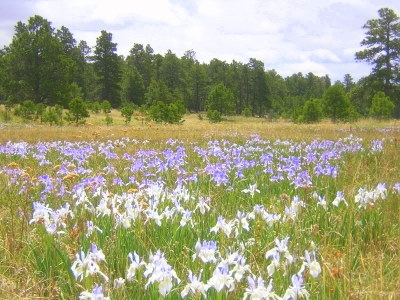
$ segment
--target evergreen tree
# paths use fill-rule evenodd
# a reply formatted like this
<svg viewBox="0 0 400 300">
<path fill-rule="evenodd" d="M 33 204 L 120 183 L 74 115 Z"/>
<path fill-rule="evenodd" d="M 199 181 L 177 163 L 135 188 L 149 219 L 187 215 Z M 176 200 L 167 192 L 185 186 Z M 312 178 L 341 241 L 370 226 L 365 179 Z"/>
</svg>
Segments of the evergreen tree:
<svg viewBox="0 0 400 300">
<path fill-rule="evenodd" d="M 122 73 L 121 72 L 122 63 L 120 58 L 117 54 L 117 44 L 112 42 L 112 34 L 103 30 L 97 40 L 94 52 L 94 68 L 98 78 L 100 89 L 100 94 L 101 100 L 108 100 L 113 107 L 119 107 L 121 102 L 120 87 Z"/>
<path fill-rule="evenodd" d="M 168 50 L 163 59 L 162 64 L 160 70 L 160 80 L 164 81 L 168 88 L 172 91 L 180 88 L 182 83 L 182 69 L 181 65 L 180 60 L 175 54 Z"/>
<path fill-rule="evenodd" d="M 321 121 L 323 117 L 323 108 L 322 101 L 319 99 L 313 98 L 306 101 L 303 107 L 301 118 L 300 122 L 307 123 L 315 123 Z"/>
<path fill-rule="evenodd" d="M 269 98 L 269 90 L 267 86 L 266 77 L 264 69 L 264 65 L 261 61 L 251 58 L 249 63 L 250 73 L 250 90 L 251 92 L 250 97 L 253 109 L 253 111 L 257 113 L 259 117 L 263 116 L 271 107 L 271 102 Z"/>
<path fill-rule="evenodd" d="M 132 116 L 134 112 L 132 108 L 128 106 L 125 106 L 121 108 L 121 116 L 124 117 L 125 121 L 125 125 L 129 125 L 127 124 L 130 123 Z"/>
<path fill-rule="evenodd" d="M 367 21 L 363 28 L 367 30 L 366 37 L 362 40 L 361 45 L 367 48 L 356 53 L 356 60 L 364 60 L 374 65 L 372 73 L 376 78 L 382 82 L 384 90 L 387 95 L 392 95 L 392 84 L 400 81 L 399 72 L 400 42 L 400 19 L 392 9 L 386 8 L 382 8 L 378 11 L 379 19 L 372 19 Z"/>
<path fill-rule="evenodd" d="M 27 24 L 20 22 L 15 26 L 15 31 L 13 39 L 4 58 L 6 77 L 6 92 L 9 98 L 15 101 L 32 100 L 36 103 L 45 103 L 49 105 L 56 104 L 65 104 L 69 101 L 68 97 L 71 81 L 71 73 L 74 63 L 67 55 L 64 51 L 64 46 L 57 38 L 54 33 L 54 29 L 49 21 L 40 16 L 36 15 L 29 19 Z"/>
<path fill-rule="evenodd" d="M 377 119 L 382 120 L 386 120 L 391 118 L 393 114 L 395 106 L 388 96 L 387 98 L 383 92 L 379 92 L 374 95 L 374 96 L 372 100 L 372 104 L 370 110 L 370 116 Z"/>
<path fill-rule="evenodd" d="M 207 100 L 206 108 L 207 106 L 207 111 L 216 111 L 221 114 L 229 115 L 234 113 L 235 109 L 235 100 L 232 91 L 223 84 L 220 83 L 213 86 L 210 91 Z"/>
<path fill-rule="evenodd" d="M 153 64 L 153 50 L 150 45 L 146 45 L 146 47 L 142 47 L 144 45 L 135 43 L 126 59 L 129 68 L 134 67 L 139 73 L 142 79 L 145 89 L 147 89 L 154 78 L 155 68 Z M 157 81 L 160 78 L 156 77 Z"/>
<path fill-rule="evenodd" d="M 288 91 L 284 80 L 275 70 L 271 70 L 266 72 L 266 80 L 270 87 L 271 109 L 273 115 L 281 115 L 288 109 L 285 106 L 285 101 L 287 98 Z"/>
<path fill-rule="evenodd" d="M 151 106 L 156 104 L 159 102 L 170 103 L 174 102 L 174 97 L 167 86 L 163 81 L 157 80 L 153 80 L 151 83 L 145 96 L 147 106 Z"/>
<path fill-rule="evenodd" d="M 66 120 L 71 123 L 75 123 L 76 125 L 85 123 L 85 118 L 87 118 L 90 116 L 87 107 L 86 103 L 79 97 L 75 97 L 70 101 L 68 106 L 69 110 L 66 115 Z"/>
<path fill-rule="evenodd" d="M 349 74 L 345 74 L 343 81 L 344 88 L 346 93 L 348 93 L 350 90 L 355 84 L 351 75 Z"/>
<path fill-rule="evenodd" d="M 350 101 L 346 95 L 342 84 L 335 84 L 326 90 L 324 97 L 326 112 L 333 122 L 342 121 L 347 121 L 351 119 L 353 113 L 354 113 L 352 105 Z"/>
<path fill-rule="evenodd" d="M 122 86 L 122 101 L 125 103 L 131 103 L 135 104 L 139 106 L 144 104 L 144 97 L 145 89 L 142 77 L 134 65 L 125 65 L 125 71 L 123 75 Z"/>
</svg>

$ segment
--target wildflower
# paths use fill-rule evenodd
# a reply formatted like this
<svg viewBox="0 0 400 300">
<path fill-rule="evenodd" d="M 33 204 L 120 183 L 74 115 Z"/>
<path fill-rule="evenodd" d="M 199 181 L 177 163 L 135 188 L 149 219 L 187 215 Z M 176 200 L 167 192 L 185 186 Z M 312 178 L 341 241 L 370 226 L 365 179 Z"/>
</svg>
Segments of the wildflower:
<svg viewBox="0 0 400 300">
<path fill-rule="evenodd" d="M 113 287 L 116 289 L 124 287 L 125 283 L 125 279 L 124 279 L 120 277 L 118 279 L 117 277 L 114 281 Z"/>
<path fill-rule="evenodd" d="M 173 279 L 179 284 L 180 280 L 177 276 L 176 272 L 172 268 L 167 262 L 162 253 L 161 253 L 159 249 L 155 255 L 150 254 L 149 260 L 149 264 L 146 265 L 146 269 L 144 273 L 144 277 L 149 277 L 148 281 L 145 286 L 146 290 L 149 285 L 155 283 L 153 282 L 158 282 L 159 293 L 163 296 L 170 292 L 173 286 Z"/>
<path fill-rule="evenodd" d="M 388 190 L 387 192 L 386 184 L 384 183 L 378 183 L 377 187 L 375 188 L 374 193 L 378 195 L 377 196 L 384 200 L 385 199 L 387 198 Z"/>
<path fill-rule="evenodd" d="M 73 219 L 73 213 L 69 208 L 69 204 L 67 203 L 61 208 L 56 211 L 54 211 L 46 205 L 39 202 L 34 202 L 33 204 L 34 210 L 33 217 L 30 221 L 30 223 L 41 223 L 45 226 L 47 233 L 51 234 L 55 233 L 60 234 L 64 234 L 64 231 L 56 231 L 58 227 L 66 228 L 66 221 L 69 215 Z"/>
<path fill-rule="evenodd" d="M 330 274 L 328 275 L 332 278 L 340 278 L 341 276 L 341 269 L 339 268 L 332 268 L 332 270 Z"/>
<path fill-rule="evenodd" d="M 344 202 L 346 205 L 347 207 L 348 205 L 348 204 L 345 199 L 343 195 L 343 192 L 342 191 L 338 191 L 336 197 L 332 203 L 333 206 L 338 207 L 340 203 L 340 202 Z"/>
<path fill-rule="evenodd" d="M 291 279 L 292 284 L 291 285 L 286 291 L 283 300 L 298 300 L 296 299 L 304 298 L 309 299 L 309 293 L 305 288 L 303 284 L 303 278 L 298 274 L 294 274 Z"/>
<path fill-rule="evenodd" d="M 171 208 L 168 206 L 166 207 L 165 207 L 163 212 L 162 214 L 165 218 L 167 220 L 172 219 L 174 216 L 176 209 L 177 208 Z"/>
<path fill-rule="evenodd" d="M 368 192 L 364 189 L 363 188 L 359 188 L 358 193 L 355 197 L 355 202 L 360 204 L 359 205 L 358 208 L 366 208 L 368 203 L 370 200 L 368 196 Z"/>
<path fill-rule="evenodd" d="M 212 232 L 216 233 L 221 230 L 222 232 L 226 234 L 227 237 L 229 237 L 231 233 L 233 227 L 233 223 L 231 221 L 227 223 L 223 217 L 221 216 L 219 216 L 217 222 L 217 223 L 214 227 L 210 229 L 210 232 Z"/>
<path fill-rule="evenodd" d="M 225 286 L 230 291 L 234 291 L 234 278 L 229 274 L 228 265 L 229 264 L 224 264 L 222 265 L 218 265 L 214 271 L 213 276 L 209 279 L 207 283 L 209 286 L 215 288 L 219 293 Z"/>
<path fill-rule="evenodd" d="M 325 198 L 325 196 L 316 195 L 316 200 L 318 201 L 317 205 L 320 206 L 322 206 L 326 212 L 328 209 L 328 204 Z"/>
<path fill-rule="evenodd" d="M 194 261 L 196 257 L 198 257 L 205 263 L 212 262 L 216 262 L 215 253 L 216 255 L 217 249 L 217 243 L 213 241 L 203 241 L 201 244 L 199 239 L 196 244 L 195 247 L 196 252 L 197 253 L 193 254 L 192 258 Z"/>
<path fill-rule="evenodd" d="M 234 265 L 231 271 L 230 270 L 230 274 L 234 274 L 234 278 L 236 281 L 240 281 L 243 279 L 242 278 L 246 272 L 250 271 L 250 265 L 246 264 L 246 258 L 242 255 L 236 252 L 236 253 L 232 254 L 236 257 L 235 258 L 230 264 L 232 264 Z"/>
<path fill-rule="evenodd" d="M 288 246 L 289 237 L 287 237 L 281 241 L 277 238 L 275 239 L 276 247 L 272 248 L 271 250 L 267 251 L 265 255 L 266 259 L 272 258 L 272 260 L 270 264 L 267 268 L 268 273 L 271 277 L 274 273 L 276 268 L 280 266 L 280 254 L 282 253 L 286 259 L 286 263 L 291 264 L 294 260 L 293 256 L 289 253 L 287 244 Z"/>
<path fill-rule="evenodd" d="M 86 223 L 87 229 L 86 237 L 90 237 L 95 230 L 96 230 L 100 233 L 102 233 L 102 230 L 98 227 L 94 225 L 92 221 L 88 220 Z"/>
<path fill-rule="evenodd" d="M 257 189 L 257 183 L 253 184 L 250 184 L 248 189 L 244 189 L 243 188 L 242 193 L 246 193 L 250 194 L 250 195 L 253 199 L 255 195 L 255 193 L 260 193 L 260 191 L 261 190 Z"/>
<path fill-rule="evenodd" d="M 96 245 L 92 244 L 90 251 L 86 254 L 81 250 L 80 254 L 76 254 L 76 259 L 71 267 L 71 271 L 72 271 L 76 279 L 80 279 L 81 282 L 83 278 L 90 276 L 98 274 L 102 276 L 105 281 L 108 281 L 108 277 L 104 273 L 100 271 L 99 262 L 104 261 L 105 263 L 105 257 L 102 250 L 98 250 Z"/>
<path fill-rule="evenodd" d="M 381 140 L 372 140 L 371 143 L 371 147 L 370 145 L 371 151 L 371 153 L 374 153 L 383 152 L 383 141 Z"/>
<path fill-rule="evenodd" d="M 48 204 L 43 204 L 39 202 L 34 202 L 33 205 L 34 213 L 33 211 L 33 216 L 29 223 L 31 224 L 34 223 L 43 223 L 47 224 L 51 223 L 50 218 L 52 211 L 52 209 L 48 207 Z"/>
<path fill-rule="evenodd" d="M 80 300 L 108 300 L 111 298 L 109 297 L 105 297 L 103 294 L 102 286 L 96 285 L 96 287 L 90 292 L 85 291 L 80 294 L 79 297 Z"/>
<path fill-rule="evenodd" d="M 208 211 L 210 210 L 210 206 L 207 204 L 212 200 L 208 197 L 204 199 L 203 197 L 199 197 L 199 199 L 198 203 L 195 208 L 195 212 L 198 208 L 199 209 L 201 214 L 203 215 Z"/>
<path fill-rule="evenodd" d="M 304 268 L 308 267 L 309 268 L 311 276 L 315 278 L 318 277 L 321 272 L 321 267 L 319 263 L 319 262 L 316 261 L 315 256 L 315 252 L 312 253 L 313 260 L 311 260 L 311 257 L 308 251 L 306 249 L 305 254 L 305 261 L 304 261 L 300 271 L 298 272 L 301 273 L 306 269 Z"/>
<path fill-rule="evenodd" d="M 393 187 L 394 192 L 396 192 L 396 193 L 400 194 L 400 182 L 396 183 Z"/>
<path fill-rule="evenodd" d="M 245 300 L 249 298 L 251 300 L 259 300 L 280 299 L 280 297 L 273 292 L 272 289 L 273 289 L 272 284 L 273 280 L 271 279 L 269 282 L 267 287 L 265 287 L 265 283 L 261 276 L 260 275 L 257 279 L 253 274 L 252 276 L 248 276 L 247 279 L 249 287 L 247 288 L 243 299 Z"/>
<path fill-rule="evenodd" d="M 202 294 L 205 299 L 206 297 L 206 293 L 209 287 L 209 285 L 200 281 L 203 270 L 200 270 L 199 276 L 198 277 L 194 275 L 193 275 L 191 269 L 187 272 L 189 273 L 188 278 L 189 282 L 184 288 L 181 293 L 181 297 L 184 298 L 190 293 L 194 295 Z"/>
<path fill-rule="evenodd" d="M 240 227 L 247 231 L 250 231 L 249 224 L 247 219 L 248 215 L 245 214 L 240 211 L 238 211 L 237 214 L 237 219 L 235 221 Z"/>
<path fill-rule="evenodd" d="M 180 226 L 183 227 L 189 222 L 190 223 L 192 228 L 194 227 L 194 225 L 192 219 L 191 220 L 192 211 L 191 211 L 187 209 L 186 210 L 182 212 L 182 217 L 180 222 Z"/>
<path fill-rule="evenodd" d="M 162 223 L 161 222 L 164 216 L 162 215 L 164 214 L 158 214 L 158 212 L 154 210 L 150 209 L 149 209 L 146 211 L 147 219 L 145 223 L 149 222 L 147 221 L 153 219 L 157 226 L 161 226 Z"/>
<path fill-rule="evenodd" d="M 295 220 L 297 217 L 300 207 L 305 207 L 305 203 L 299 199 L 298 195 L 294 196 L 290 206 L 291 207 L 285 206 L 285 212 L 286 218 L 288 218 L 292 220 Z"/>
<path fill-rule="evenodd" d="M 146 265 L 145 264 L 144 262 L 140 260 L 140 258 L 136 252 L 135 252 L 127 254 L 129 259 L 130 259 L 131 263 L 128 269 L 126 277 L 127 280 L 130 281 L 135 277 L 136 271 L 138 269 L 142 266 Z"/>
<path fill-rule="evenodd" d="M 130 216 L 129 216 L 125 213 L 121 214 L 117 213 L 115 216 L 117 223 L 116 227 L 119 227 L 117 226 L 121 225 L 126 229 L 130 228 L 131 226 L 131 220 Z"/>
</svg>

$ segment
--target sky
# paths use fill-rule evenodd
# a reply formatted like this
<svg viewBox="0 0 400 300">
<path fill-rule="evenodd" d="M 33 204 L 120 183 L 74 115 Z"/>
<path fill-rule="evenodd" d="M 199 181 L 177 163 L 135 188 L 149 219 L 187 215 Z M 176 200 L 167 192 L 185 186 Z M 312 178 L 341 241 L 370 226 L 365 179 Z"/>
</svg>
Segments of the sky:
<svg viewBox="0 0 400 300">
<path fill-rule="evenodd" d="M 155 53 L 165 54 L 169 49 L 180 58 L 186 50 L 194 50 L 198 61 L 208 63 L 211 59 L 216 58 L 229 63 L 233 60 L 247 63 L 251 57 L 263 61 L 266 70 L 275 69 L 277 73 L 284 77 L 300 72 L 304 74 L 311 72 L 320 76 L 329 75 L 333 81 L 342 80 L 347 72 L 356 80 L 370 73 L 372 66 L 365 62 L 356 62 L 354 58 L 357 51 L 364 49 L 359 45 L 365 35 L 364 24 L 370 19 L 378 18 L 378 10 L 383 7 L 390 7 L 400 16 L 400 0 L 394 0 L 111 0 L 0 0 L 0 47 L 10 44 L 13 36 L 15 24 L 19 21 L 26 23 L 31 16 L 39 15 L 51 22 L 53 27 L 58 28 L 64 25 L 72 32 L 76 40 L 84 40 L 93 48 L 102 29 L 113 33 L 113 42 L 117 42 L 117 53 L 126 56 L 135 43 L 150 44 Z"/>
</svg>

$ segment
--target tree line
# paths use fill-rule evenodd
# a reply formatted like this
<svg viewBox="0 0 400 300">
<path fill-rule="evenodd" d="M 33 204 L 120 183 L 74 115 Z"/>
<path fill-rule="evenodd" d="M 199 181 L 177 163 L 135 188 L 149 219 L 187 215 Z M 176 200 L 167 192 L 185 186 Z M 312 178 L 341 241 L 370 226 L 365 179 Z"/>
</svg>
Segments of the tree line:
<svg viewBox="0 0 400 300">
<path fill-rule="evenodd" d="M 132 110 L 140 109 L 157 121 L 178 122 L 185 111 L 196 113 L 206 111 L 210 120 L 219 121 L 222 115 L 241 114 L 248 116 L 279 118 L 290 118 L 297 122 L 316 122 L 327 116 L 334 121 L 350 121 L 361 117 L 400 118 L 400 21 L 395 12 L 387 7 L 378 11 L 379 18 L 368 20 L 364 27 L 366 34 L 361 44 L 365 49 L 355 54 L 355 60 L 369 62 L 373 67 L 371 74 L 355 82 L 350 74 L 346 74 L 342 81 L 332 82 L 328 75 L 318 76 L 311 72 L 306 74 L 298 73 L 283 78 L 274 70 L 268 70 L 262 61 L 251 57 L 247 63 L 235 61 L 227 62 L 215 58 L 207 63 L 199 63 L 194 50 L 187 50 L 181 58 L 169 50 L 164 55 L 156 54 L 150 45 L 134 44 L 126 57 L 117 54 L 117 44 L 113 41 L 112 33 L 103 30 L 98 37 L 95 46 L 91 47 L 84 41 L 77 42 L 69 29 L 64 26 L 58 29 L 54 28 L 48 20 L 38 15 L 30 17 L 26 23 L 17 22 L 11 43 L 0 50 L 0 101 L 8 107 L 20 106 L 27 101 L 40 106 L 43 113 L 53 108 L 53 115 L 65 108 L 88 106 L 94 108 L 100 104 L 107 103 L 114 108 L 119 108 L 129 115 Z"/>
</svg>

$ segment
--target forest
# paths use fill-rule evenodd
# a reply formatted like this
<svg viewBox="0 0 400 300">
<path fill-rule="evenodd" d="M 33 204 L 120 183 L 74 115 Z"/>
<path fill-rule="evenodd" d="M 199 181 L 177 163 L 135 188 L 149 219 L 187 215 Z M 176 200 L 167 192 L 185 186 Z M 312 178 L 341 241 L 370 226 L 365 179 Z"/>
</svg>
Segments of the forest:
<svg viewBox="0 0 400 300">
<path fill-rule="evenodd" d="M 6 122 L 10 117 L 11 112 L 30 118 L 34 115 L 44 121 L 57 124 L 64 109 L 69 109 L 70 115 L 65 119 L 78 123 L 89 115 L 89 111 L 119 109 L 128 122 L 134 111 L 138 111 L 156 121 L 170 123 L 179 123 L 185 112 L 195 113 L 206 112 L 211 121 L 220 121 L 224 115 L 238 115 L 264 117 L 271 119 L 283 118 L 298 122 L 311 123 L 326 119 L 346 122 L 369 117 L 380 119 L 400 118 L 400 21 L 396 13 L 390 8 L 383 8 L 378 11 L 379 18 L 369 20 L 364 24 L 365 36 L 360 43 L 363 49 L 355 54 L 355 59 L 372 67 L 371 74 L 355 82 L 350 73 L 344 75 L 342 81 L 332 82 L 328 75 L 318 76 L 310 72 L 306 74 L 298 73 L 283 78 L 275 69 L 269 70 L 265 63 L 255 58 L 249 58 L 247 63 L 236 61 L 227 62 L 216 58 L 207 63 L 198 62 L 195 50 L 187 50 L 181 58 L 170 50 L 163 54 L 154 53 L 152 46 L 134 43 L 127 57 L 117 54 L 117 45 L 111 33 L 102 29 L 93 47 L 82 40 L 78 42 L 68 27 L 54 28 L 51 22 L 39 15 L 31 16 L 25 24 L 21 21 L 16 24 L 12 41 L 0 51 L 0 103 L 4 104 L 3 118 Z"/>
</svg>

